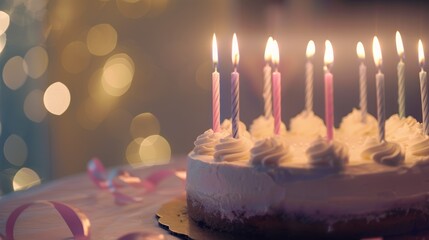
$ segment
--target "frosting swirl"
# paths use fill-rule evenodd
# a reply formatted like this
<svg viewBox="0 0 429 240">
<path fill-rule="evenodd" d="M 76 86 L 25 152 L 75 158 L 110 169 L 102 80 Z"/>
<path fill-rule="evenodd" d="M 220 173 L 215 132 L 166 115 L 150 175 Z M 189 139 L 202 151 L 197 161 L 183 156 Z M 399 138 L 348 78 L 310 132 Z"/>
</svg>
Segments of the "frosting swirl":
<svg viewBox="0 0 429 240">
<path fill-rule="evenodd" d="M 347 163 L 349 159 L 347 146 L 337 141 L 333 141 L 330 143 L 325 139 L 319 136 L 316 140 L 311 143 L 309 148 L 306 151 L 306 155 L 308 156 L 310 164 L 316 167 L 334 167 L 341 168 Z"/>
<path fill-rule="evenodd" d="M 258 140 L 266 138 L 273 136 L 274 132 L 274 119 L 271 115 L 268 119 L 263 116 L 261 116 L 256 119 L 255 119 L 250 127 L 250 131 L 251 135 L 254 139 Z M 286 127 L 284 123 L 281 123 L 280 129 L 280 133 L 283 137 L 286 133 Z"/>
<path fill-rule="evenodd" d="M 371 115 L 367 112 L 366 119 L 366 123 L 362 123 L 362 112 L 359 110 L 354 108 L 351 113 L 350 113 L 342 119 L 340 126 L 340 131 L 344 134 L 350 136 L 371 136 L 376 134 L 378 128 L 377 124 L 377 120 Z"/>
<path fill-rule="evenodd" d="M 200 155 L 204 155 L 213 156 L 213 155 L 215 151 L 215 145 L 219 144 L 219 139 L 224 136 L 225 136 L 225 132 L 219 132 L 215 133 L 212 129 L 209 129 L 202 134 L 198 136 L 196 140 L 194 142 L 195 147 L 194 148 L 194 153 Z"/>
<path fill-rule="evenodd" d="M 293 118 L 291 120 L 291 132 L 294 134 L 306 136 L 317 136 L 321 135 L 322 136 L 326 134 L 326 128 L 322 119 L 314 114 L 314 112 L 308 112 L 304 110 L 304 111 L 299 114 Z"/>
<path fill-rule="evenodd" d="M 410 116 L 409 116 L 405 118 L 400 118 L 397 114 L 393 114 L 386 122 L 386 139 L 390 141 L 398 142 L 407 145 L 409 140 L 410 140 L 410 137 L 421 131 L 421 124 L 414 118 Z"/>
<path fill-rule="evenodd" d="M 243 122 L 239 121 L 239 136 L 242 137 L 250 138 L 251 137 L 249 131 L 248 133 L 246 125 Z M 222 122 L 221 127 L 221 129 L 225 130 L 226 132 L 231 133 L 232 131 L 232 123 L 230 119 L 226 119 Z"/>
<path fill-rule="evenodd" d="M 429 137 L 422 134 L 415 134 L 411 139 L 410 144 L 407 150 L 412 154 L 416 156 L 427 157 L 428 159 L 429 155 Z"/>
<path fill-rule="evenodd" d="M 223 161 L 229 162 L 236 161 L 249 160 L 250 156 L 250 150 L 252 146 L 252 142 L 247 138 L 242 137 L 236 139 L 230 135 L 220 139 L 220 143 L 215 146 L 214 161 L 219 162 L 225 162 Z"/>
<path fill-rule="evenodd" d="M 255 166 L 277 166 L 281 163 L 290 160 L 291 156 L 290 152 L 289 147 L 285 142 L 280 136 L 275 136 L 263 139 L 256 142 L 254 146 L 251 150 L 251 156 L 250 163 Z"/>
<path fill-rule="evenodd" d="M 405 157 L 401 147 L 399 144 L 391 142 L 384 142 L 386 141 L 380 143 L 376 138 L 368 138 L 364 146 L 364 150 L 361 154 L 361 158 L 368 160 L 372 160 L 378 163 L 391 166 L 396 166 L 403 162 Z"/>
</svg>

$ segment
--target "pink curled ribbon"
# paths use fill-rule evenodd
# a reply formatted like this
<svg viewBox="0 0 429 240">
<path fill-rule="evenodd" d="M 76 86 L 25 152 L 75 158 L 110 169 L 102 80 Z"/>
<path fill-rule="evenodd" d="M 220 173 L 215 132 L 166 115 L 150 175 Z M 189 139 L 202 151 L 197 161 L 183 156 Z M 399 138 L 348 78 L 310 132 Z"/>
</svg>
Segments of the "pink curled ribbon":
<svg viewBox="0 0 429 240">
<path fill-rule="evenodd" d="M 143 194 L 145 194 L 154 191 L 160 183 L 168 177 L 175 176 L 182 180 L 186 180 L 186 173 L 183 171 L 177 171 L 169 169 L 160 170 L 152 173 L 144 179 L 133 175 L 129 171 L 115 169 L 107 173 L 103 165 L 99 159 L 95 158 L 89 161 L 87 167 L 87 172 L 89 177 L 98 188 L 111 192 L 114 197 L 116 204 L 121 205 L 142 201 L 143 197 L 138 197 L 130 196 L 119 191 L 120 188 L 129 186 L 135 188 L 143 189 Z"/>
<path fill-rule="evenodd" d="M 90 222 L 86 215 L 70 206 L 60 202 L 54 201 L 36 201 L 34 202 L 28 203 L 20 206 L 15 209 L 9 216 L 6 223 L 6 240 L 14 240 L 14 230 L 16 222 L 20 215 L 24 211 L 29 207 L 40 203 L 49 205 L 54 207 L 61 216 L 69 228 L 75 240 L 90 240 Z"/>
</svg>

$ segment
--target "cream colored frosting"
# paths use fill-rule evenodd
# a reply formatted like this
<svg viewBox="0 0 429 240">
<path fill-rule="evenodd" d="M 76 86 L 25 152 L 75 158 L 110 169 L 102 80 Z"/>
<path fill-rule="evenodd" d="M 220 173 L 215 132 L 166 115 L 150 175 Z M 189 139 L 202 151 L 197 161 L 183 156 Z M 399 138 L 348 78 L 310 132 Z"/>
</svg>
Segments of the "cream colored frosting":
<svg viewBox="0 0 429 240">
<path fill-rule="evenodd" d="M 203 134 L 199 135 L 194 143 L 195 146 L 193 151 L 197 154 L 202 155 L 213 156 L 213 155 L 215 151 L 215 147 L 219 142 L 220 138 L 226 136 L 226 132 L 224 131 L 219 132 L 215 133 L 212 129 L 206 130 Z"/>
<path fill-rule="evenodd" d="M 268 119 L 263 116 L 261 116 L 255 119 L 250 127 L 250 132 L 252 137 L 257 140 L 266 138 L 270 137 L 274 135 L 274 119 L 271 115 Z M 280 135 L 284 136 L 285 134 L 286 136 L 286 127 L 284 123 L 281 123 L 280 130 Z"/>
<path fill-rule="evenodd" d="M 411 136 L 417 133 L 421 132 L 421 123 L 417 122 L 415 118 L 409 116 L 405 118 L 400 118 L 397 114 L 393 114 L 386 122 L 386 140 L 393 142 L 397 142 L 407 146 Z"/>
<path fill-rule="evenodd" d="M 377 121 L 371 114 L 367 113 L 366 118 L 366 123 L 362 123 L 362 113 L 361 111 L 357 109 L 353 109 L 351 113 L 350 113 L 342 119 L 340 126 L 340 132 L 348 136 L 372 136 L 376 134 L 377 134 L 377 128 L 378 130 Z"/>
<path fill-rule="evenodd" d="M 299 114 L 293 118 L 291 120 L 291 133 L 298 135 L 305 136 L 324 136 L 326 133 L 326 128 L 322 119 L 314 114 L 314 112 L 308 112 L 304 110 L 304 111 Z"/>
<path fill-rule="evenodd" d="M 250 138 L 251 137 L 249 131 L 248 133 L 246 125 L 243 122 L 239 121 L 239 135 L 242 137 Z M 231 133 L 232 131 L 232 124 L 231 119 L 226 119 L 222 122 L 221 127 L 221 129 L 225 130 L 226 132 Z"/>
<path fill-rule="evenodd" d="M 411 154 L 415 156 L 424 157 L 425 159 L 429 159 L 429 137 L 423 134 L 416 134 L 410 139 L 410 143 L 407 149 L 407 151 Z"/>
<path fill-rule="evenodd" d="M 395 166 L 400 164 L 404 162 L 405 156 L 403 151 L 400 145 L 396 143 L 392 142 L 387 142 L 385 141 L 380 143 L 376 138 L 368 138 L 365 143 L 363 152 L 361 153 L 361 157 L 366 160 L 372 160 L 378 163 L 386 165 Z"/>
<path fill-rule="evenodd" d="M 342 167 L 348 163 L 349 157 L 348 152 L 348 148 L 343 144 L 337 141 L 328 142 L 327 140 L 319 136 L 316 140 L 311 143 L 309 148 L 305 151 L 309 159 L 310 164 L 316 167 Z"/>
<path fill-rule="evenodd" d="M 250 150 L 253 144 L 247 137 L 234 138 L 230 135 L 220 139 L 219 144 L 215 145 L 214 161 L 219 162 L 247 161 L 250 159 Z"/>
<path fill-rule="evenodd" d="M 291 153 L 288 146 L 283 137 L 279 136 L 274 136 L 257 141 L 254 146 L 251 150 L 251 154 L 250 163 L 255 166 L 277 166 L 281 163 L 285 162 L 291 159 Z"/>
</svg>

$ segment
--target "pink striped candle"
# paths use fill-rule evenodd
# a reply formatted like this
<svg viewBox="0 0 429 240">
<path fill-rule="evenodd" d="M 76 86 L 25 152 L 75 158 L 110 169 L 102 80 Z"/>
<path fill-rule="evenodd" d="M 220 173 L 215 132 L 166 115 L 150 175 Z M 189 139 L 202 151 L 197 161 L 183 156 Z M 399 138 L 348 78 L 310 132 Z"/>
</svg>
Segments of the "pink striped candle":
<svg viewBox="0 0 429 240">
<path fill-rule="evenodd" d="M 239 60 L 239 54 L 238 43 L 237 38 L 235 33 L 234 32 L 232 43 L 232 62 L 234 66 L 234 72 L 232 72 L 231 77 L 231 102 L 232 134 L 233 138 L 239 138 L 239 75 L 237 71 L 237 67 Z"/>
<path fill-rule="evenodd" d="M 272 50 L 272 61 L 275 69 L 272 75 L 273 98 L 273 102 L 274 122 L 274 133 L 277 135 L 281 134 L 280 133 L 281 119 L 281 75 L 278 71 L 279 57 L 279 49 L 278 44 L 276 40 L 273 41 Z"/>
<path fill-rule="evenodd" d="M 220 97 L 219 82 L 220 76 L 218 72 L 217 73 L 218 55 L 216 36 L 217 35 L 213 34 L 212 49 L 212 56 L 214 67 L 214 71 L 212 74 L 212 123 L 212 127 L 214 132 L 219 132 L 220 130 Z"/>
<path fill-rule="evenodd" d="M 325 74 L 324 78 L 325 84 L 325 122 L 327 130 L 327 141 L 333 141 L 334 117 L 334 107 L 333 102 L 334 104 L 333 93 L 333 76 L 330 72 L 330 68 L 334 60 L 332 44 L 329 40 L 325 40 L 325 53 L 324 57 L 325 69 Z"/>
</svg>

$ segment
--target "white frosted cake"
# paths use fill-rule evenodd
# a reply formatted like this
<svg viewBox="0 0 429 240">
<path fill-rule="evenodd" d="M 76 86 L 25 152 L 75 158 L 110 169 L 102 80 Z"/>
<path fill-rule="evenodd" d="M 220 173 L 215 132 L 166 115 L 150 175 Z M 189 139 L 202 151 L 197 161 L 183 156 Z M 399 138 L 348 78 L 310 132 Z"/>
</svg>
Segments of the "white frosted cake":
<svg viewBox="0 0 429 240">
<path fill-rule="evenodd" d="M 380 143 L 376 140 L 377 130 L 377 121 L 369 115 L 365 124 L 360 122 L 360 112 L 355 110 L 342 120 L 339 130 L 335 129 L 335 140 L 329 143 L 324 139 L 325 127 L 321 119 L 312 113 L 303 112 L 291 121 L 291 130 L 282 127 L 281 135 L 273 136 L 273 119 L 258 118 L 251 127 L 251 134 L 246 131 L 244 123 L 240 125 L 240 138 L 231 138 L 229 121 L 223 123 L 221 132 L 214 133 L 210 129 L 197 138 L 194 149 L 189 155 L 186 192 L 187 190 L 188 214 L 192 219 L 204 225 L 217 230 L 246 233 L 264 237 L 297 236 L 341 237 L 354 238 L 403 234 L 429 228 L 429 139 L 421 133 L 421 126 L 414 118 L 399 119 L 395 114 L 386 123 L 386 142 Z"/>
</svg>

